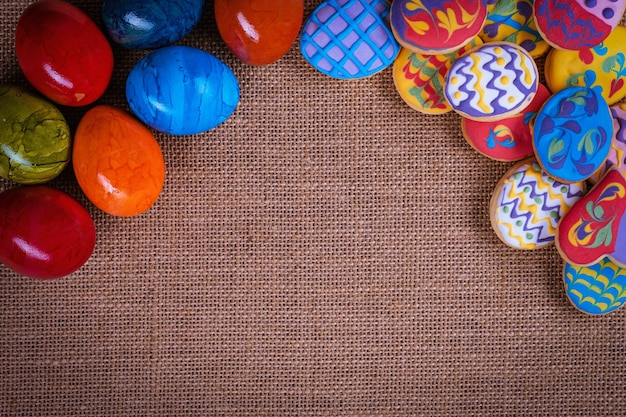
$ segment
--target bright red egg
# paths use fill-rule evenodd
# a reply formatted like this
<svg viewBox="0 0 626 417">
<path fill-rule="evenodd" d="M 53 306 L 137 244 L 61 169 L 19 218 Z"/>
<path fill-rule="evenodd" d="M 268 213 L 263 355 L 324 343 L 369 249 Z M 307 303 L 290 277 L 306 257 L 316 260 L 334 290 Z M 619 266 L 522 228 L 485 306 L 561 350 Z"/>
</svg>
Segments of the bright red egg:
<svg viewBox="0 0 626 417">
<path fill-rule="evenodd" d="M 38 185 L 13 188 L 0 193 L 0 262 L 21 275 L 39 279 L 56 279 L 70 274 L 82 267 L 92 254 L 96 240 L 95 225 L 89 213 L 79 202 L 65 192 L 46 186 Z"/>
<path fill-rule="evenodd" d="M 232 52 L 242 61 L 251 65 L 266 65 L 276 61 L 286 54 L 294 42 L 299 32 L 303 17 L 304 5 L 304 0 L 215 0 L 214 5 L 215 18 L 221 37 Z"/>
<path fill-rule="evenodd" d="M 26 78 L 38 91 L 49 99 L 59 104 L 69 106 L 83 106 L 94 102 L 104 93 L 112 76 L 113 66 L 113 54 L 110 44 L 102 32 L 85 12 L 64 0 L 39 0 L 25 9 L 18 22 L 15 37 L 15 49 L 18 62 Z"/>
</svg>

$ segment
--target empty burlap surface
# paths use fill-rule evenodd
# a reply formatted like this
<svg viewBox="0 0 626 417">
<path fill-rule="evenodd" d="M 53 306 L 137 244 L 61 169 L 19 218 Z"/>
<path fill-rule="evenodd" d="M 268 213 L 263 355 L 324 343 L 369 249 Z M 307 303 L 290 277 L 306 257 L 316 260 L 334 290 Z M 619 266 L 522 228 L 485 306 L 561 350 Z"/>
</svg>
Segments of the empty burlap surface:
<svg viewBox="0 0 626 417">
<path fill-rule="evenodd" d="M 69 277 L 49 282 L 26 279 L 0 266 L 0 414 L 15 416 L 118 416 L 141 415 L 178 416 L 498 416 L 505 415 L 624 416 L 626 412 L 626 309 L 601 317 L 588 317 L 572 307 L 563 291 L 562 262 L 554 247 L 529 252 L 509 249 L 497 239 L 490 226 L 488 205 L 493 188 L 510 164 L 490 161 L 473 151 L 461 136 L 458 115 L 426 116 L 411 110 L 396 93 L 390 68 L 365 80 L 339 81 L 318 73 L 303 60 L 296 44 L 280 62 L 260 68 L 243 65 L 225 48 L 216 29 L 210 0 L 199 27 L 180 43 L 200 47 L 225 60 L 241 82 L 241 102 L 232 117 L 219 127 L 202 135 L 179 137 L 155 134 L 165 154 L 167 182 L 155 207 L 135 218 L 116 218 L 99 211 L 85 199 L 69 169 L 50 185 L 69 192 L 87 206 L 97 225 L 97 246 L 87 265 Z M 28 86 L 17 65 L 13 46 L 15 25 L 28 1 L 5 1 L 0 5 L 2 82 Z M 128 109 L 124 94 L 125 77 L 143 53 L 115 47 L 116 69 L 108 92 L 99 101 Z M 99 1 L 75 1 L 100 24 Z M 86 109 L 62 109 L 73 129 Z M 320 1 L 306 1 L 306 17 Z M 0 189 L 16 186 L 4 180 Z"/>
</svg>

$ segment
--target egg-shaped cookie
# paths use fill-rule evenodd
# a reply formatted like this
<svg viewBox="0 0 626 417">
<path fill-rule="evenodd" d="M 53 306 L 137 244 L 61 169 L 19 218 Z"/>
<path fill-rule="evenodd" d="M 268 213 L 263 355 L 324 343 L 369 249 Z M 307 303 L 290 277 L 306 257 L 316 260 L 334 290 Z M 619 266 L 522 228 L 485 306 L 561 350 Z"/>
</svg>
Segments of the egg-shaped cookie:
<svg viewBox="0 0 626 417">
<path fill-rule="evenodd" d="M 485 21 L 487 13 L 487 5 L 486 0 L 434 0 L 430 1 L 414 0 L 396 0 L 392 2 L 390 17 L 390 23 L 394 36 L 403 47 L 421 54 L 442 54 L 454 52 L 472 40 L 480 31 Z"/>
<path fill-rule="evenodd" d="M 490 218 L 493 229 L 502 242 L 513 248 L 529 250 L 541 248 L 554 242 L 557 226 L 561 218 L 570 208 L 577 201 L 584 196 L 586 189 L 585 183 L 565 184 L 559 182 L 544 173 L 535 158 L 531 157 L 517 163 L 509 169 L 495 187 L 490 204 Z"/>
<path fill-rule="evenodd" d="M 354 79 L 367 77 L 379 72 L 391 65 L 399 52 L 400 48 L 385 21 L 389 14 L 389 3 L 384 0 L 326 0 L 317 7 L 306 21 L 300 39 L 300 48 L 302 56 L 317 70 L 331 77 L 342 79 Z"/>
<path fill-rule="evenodd" d="M 543 38 L 551 45 L 557 49 L 576 50 L 591 48 L 600 44 L 612 31 L 618 24 L 623 15 L 626 4 L 626 0 L 535 0 L 533 9 L 536 25 Z"/>
<path fill-rule="evenodd" d="M 569 51 L 553 49 L 547 54 L 544 65 L 544 73 L 547 85 L 552 92 L 557 92 L 569 86 L 583 86 L 600 89 L 602 95 L 609 105 L 619 102 L 626 96 L 626 62 L 624 46 L 626 42 L 626 27 L 621 25 L 616 27 L 604 42 L 597 47 L 576 51 Z"/>
<path fill-rule="evenodd" d="M 567 262 L 579 265 L 591 265 L 607 257 L 621 266 L 626 268 L 626 202 L 626 177 L 616 169 L 611 169 L 591 191 L 573 205 L 571 209 L 561 220 L 558 226 L 555 242 L 558 250 L 563 259 Z"/>
<path fill-rule="evenodd" d="M 451 65 L 468 50 L 484 42 L 477 36 L 468 44 L 457 51 L 448 54 L 428 55 L 421 54 L 402 48 L 394 63 L 393 72 L 394 83 L 401 98 L 412 108 L 425 114 L 443 114 L 452 110 L 445 98 L 443 90 L 445 77 Z"/>
<path fill-rule="evenodd" d="M 580 311 L 591 315 L 602 315 L 610 313 L 622 307 L 626 301 L 626 270 L 607 258 L 604 258 L 598 262 L 588 266 L 582 266 L 566 263 L 563 274 L 565 291 L 570 302 Z"/>
<path fill-rule="evenodd" d="M 483 44 L 477 47 L 457 59 L 451 67 L 446 77 L 444 91 L 446 99 L 456 112 L 469 119 L 482 121 L 495 120 L 521 112 L 530 104 L 537 91 L 539 74 L 535 62 L 528 52 L 519 46 L 505 42 Z"/>
<path fill-rule="evenodd" d="M 587 179 L 603 165 L 610 150 L 613 133 L 613 119 L 608 105 L 597 89 L 576 86 L 566 88 L 551 96 L 544 104 L 537 114 L 533 126 L 533 147 L 538 160 L 544 170 L 551 176 L 563 182 L 575 182 Z"/>
</svg>

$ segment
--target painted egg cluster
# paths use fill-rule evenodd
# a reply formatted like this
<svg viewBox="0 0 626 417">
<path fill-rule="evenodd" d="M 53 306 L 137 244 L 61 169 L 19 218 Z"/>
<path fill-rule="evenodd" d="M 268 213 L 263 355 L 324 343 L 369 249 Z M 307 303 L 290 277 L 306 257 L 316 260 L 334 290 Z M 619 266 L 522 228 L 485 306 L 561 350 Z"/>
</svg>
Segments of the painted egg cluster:
<svg viewBox="0 0 626 417">
<path fill-rule="evenodd" d="M 16 27 L 15 48 L 19 66 L 34 91 L 12 85 L 0 85 L 0 176 L 20 185 L 0 193 L 2 217 L 0 221 L 0 262 L 19 274 L 40 279 L 54 279 L 71 274 L 87 262 L 95 247 L 95 227 L 89 211 L 76 197 L 43 184 L 61 175 L 71 162 L 75 178 L 86 199 L 98 209 L 113 216 L 138 216 L 154 206 L 165 185 L 165 159 L 153 130 L 175 135 L 197 134 L 213 129 L 228 119 L 235 110 L 239 101 L 239 83 L 231 68 L 208 52 L 191 46 L 171 46 L 191 33 L 199 24 L 204 11 L 204 0 L 138 1 L 104 0 L 100 9 L 105 32 L 81 9 L 64 0 L 39 0 L 24 9 Z M 99 103 L 108 87 L 113 73 L 114 61 L 110 41 L 128 49 L 150 50 L 127 75 L 127 100 L 132 113 L 111 105 Z M 56 105 L 86 108 L 73 135 L 61 110 Z M 284 30 L 298 34 L 302 4 Z M 279 49 L 284 54 L 293 41 L 285 40 L 282 32 Z M 278 6 L 263 1 L 266 15 L 273 15 Z M 270 30 L 260 22 L 260 31 L 267 35 Z M 261 48 L 269 48 L 274 41 L 271 37 Z M 247 17 L 254 20 L 255 16 L 251 12 Z"/>
</svg>

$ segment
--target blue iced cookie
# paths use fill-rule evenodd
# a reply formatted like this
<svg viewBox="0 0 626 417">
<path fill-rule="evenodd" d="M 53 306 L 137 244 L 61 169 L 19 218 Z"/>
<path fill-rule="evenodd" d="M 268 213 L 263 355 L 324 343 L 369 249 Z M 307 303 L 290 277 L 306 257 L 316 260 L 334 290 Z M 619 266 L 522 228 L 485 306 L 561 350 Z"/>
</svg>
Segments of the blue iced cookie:
<svg viewBox="0 0 626 417">
<path fill-rule="evenodd" d="M 538 160 L 543 169 L 552 177 L 561 181 L 570 183 L 584 180 L 588 178 L 604 164 L 610 151 L 613 133 L 613 118 L 607 103 L 598 90 L 585 87 L 572 86 L 564 89 L 551 96 L 538 112 L 533 127 L 533 146 Z"/>
<path fill-rule="evenodd" d="M 226 120 L 234 111 L 239 101 L 239 85 L 236 77 L 227 65 L 217 58 L 205 51 L 187 46 L 169 46 L 154 51 L 142 58 L 131 71 L 127 79 L 126 88 L 126 95 L 130 108 L 140 120 L 156 130 L 175 135 L 196 134 L 212 129 Z"/>
<path fill-rule="evenodd" d="M 326 0 L 316 8 L 306 22 L 301 36 L 300 47 L 303 57 L 317 70 L 332 77 L 342 79 L 354 79 L 370 76 L 386 68 L 392 64 L 400 50 L 399 46 L 385 20 L 389 14 L 389 3 L 384 0 Z"/>
<path fill-rule="evenodd" d="M 129 49 L 153 49 L 171 44 L 181 39 L 192 31 L 202 16 L 204 0 L 104 0 L 102 4 L 102 18 L 107 31 L 113 41 Z"/>
<path fill-rule="evenodd" d="M 564 270 L 564 282 L 566 294 L 574 306 L 581 311 L 593 315 L 600 315 L 612 312 L 621 307 L 626 300 L 626 269 L 620 267 L 609 259 L 605 258 L 599 262 L 588 266 L 577 266 L 566 262 Z"/>
</svg>

